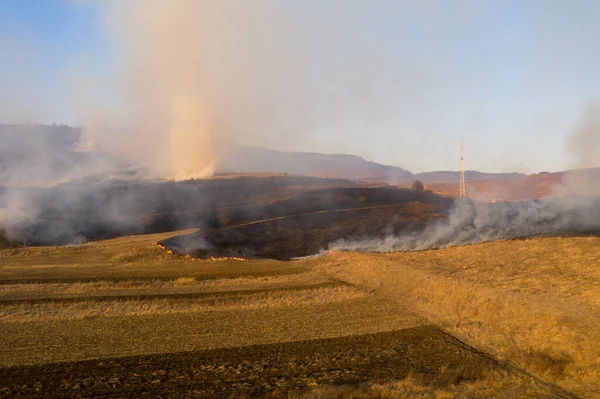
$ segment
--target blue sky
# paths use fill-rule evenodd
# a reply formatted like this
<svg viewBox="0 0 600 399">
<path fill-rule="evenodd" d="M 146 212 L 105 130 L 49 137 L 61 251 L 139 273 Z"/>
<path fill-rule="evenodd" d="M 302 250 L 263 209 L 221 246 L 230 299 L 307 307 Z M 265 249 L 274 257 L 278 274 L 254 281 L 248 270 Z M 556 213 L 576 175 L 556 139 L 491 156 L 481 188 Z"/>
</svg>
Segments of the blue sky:
<svg viewBox="0 0 600 399">
<path fill-rule="evenodd" d="M 320 1 L 282 0 L 277 4 L 311 28 L 317 26 L 335 47 L 335 57 L 325 55 L 327 73 L 319 78 L 323 86 L 340 76 L 339 84 L 355 85 L 347 92 L 369 93 L 361 102 L 348 102 L 348 111 L 343 110 L 345 102 L 333 111 L 341 122 L 320 126 L 312 124 L 303 139 L 275 139 L 279 133 L 275 130 L 260 138 L 241 140 L 244 144 L 261 145 L 280 149 L 354 153 L 376 161 L 401 166 L 417 172 L 438 169 L 456 169 L 460 141 L 465 140 L 468 168 L 494 172 L 511 171 L 534 172 L 563 169 L 577 163 L 577 157 L 565 151 L 565 139 L 577 124 L 587 104 L 600 98 L 600 2 L 591 0 L 471 1 Z M 73 87 L 79 78 L 107 79 L 119 72 L 97 8 L 83 1 L 57 0 L 0 0 L 0 121 L 15 122 L 29 120 L 50 123 L 82 124 Z M 319 62 L 312 60 L 307 66 L 314 67 Z M 360 64 L 362 69 L 345 67 Z"/>
</svg>

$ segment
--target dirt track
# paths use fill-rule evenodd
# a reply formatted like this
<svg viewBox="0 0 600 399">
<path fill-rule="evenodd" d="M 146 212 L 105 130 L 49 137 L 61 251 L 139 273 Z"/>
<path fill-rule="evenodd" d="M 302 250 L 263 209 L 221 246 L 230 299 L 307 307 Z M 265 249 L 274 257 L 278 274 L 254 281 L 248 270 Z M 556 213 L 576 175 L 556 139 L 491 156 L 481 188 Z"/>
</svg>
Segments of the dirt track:
<svg viewBox="0 0 600 399">
<path fill-rule="evenodd" d="M 388 204 L 386 205 L 382 205 L 359 207 L 355 207 L 339 209 L 335 209 L 318 211 L 305 213 L 288 215 L 264 219 L 256 220 L 239 224 L 234 225 L 223 228 L 223 230 L 228 230 L 252 225 L 259 224 L 281 220 L 291 219 L 298 218 L 315 215 L 319 215 L 336 213 L 341 212 L 352 212 L 369 210 L 376 209 L 386 208 L 397 207 L 397 204 Z"/>
</svg>

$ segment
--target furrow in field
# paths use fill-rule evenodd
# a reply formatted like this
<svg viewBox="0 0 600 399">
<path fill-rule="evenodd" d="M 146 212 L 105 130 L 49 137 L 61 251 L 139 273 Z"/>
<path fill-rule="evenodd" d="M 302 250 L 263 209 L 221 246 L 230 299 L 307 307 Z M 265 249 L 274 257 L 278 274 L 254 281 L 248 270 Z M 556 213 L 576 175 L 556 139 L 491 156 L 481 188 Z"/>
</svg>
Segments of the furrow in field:
<svg viewBox="0 0 600 399">
<path fill-rule="evenodd" d="M 278 288 L 291 288 L 299 286 L 327 283 L 330 279 L 311 273 L 301 273 L 266 277 L 200 280 L 195 277 L 182 277 L 171 280 L 148 280 L 138 279 L 134 280 L 61 283 L 15 284 L 0 285 L 0 301 L 70 298 L 76 297 L 83 298 L 90 297 L 185 294 L 271 289 Z"/>
<path fill-rule="evenodd" d="M 226 298 L 231 298 L 243 295 L 264 294 L 312 289 L 329 288 L 339 286 L 348 286 L 348 284 L 341 282 L 325 282 L 320 284 L 298 285 L 258 289 L 252 289 L 231 291 L 209 292 L 173 293 L 165 293 L 151 294 L 151 293 L 131 295 L 115 295 L 95 296 L 91 295 L 87 296 L 44 298 L 14 299 L 4 299 L 0 300 L 0 306 L 21 305 L 33 305 L 51 303 L 57 304 L 62 303 L 101 302 L 120 301 L 144 301 L 161 299 L 166 300 L 188 299 L 207 300 Z"/>
<path fill-rule="evenodd" d="M 133 316 L 160 314 L 200 312 L 229 310 L 260 309 L 279 307 L 295 307 L 307 305 L 331 303 L 361 298 L 370 295 L 352 286 L 334 284 L 324 287 L 303 289 L 303 286 L 293 290 L 287 289 L 264 291 L 256 293 L 240 293 L 236 295 L 225 295 L 218 293 L 201 297 L 191 297 L 139 299 L 128 299 L 120 300 L 117 296 L 101 301 L 90 299 L 81 301 L 33 303 L 27 302 L 0 306 L 0 322 L 9 323 L 19 323 L 49 320 L 82 319 L 91 317 L 108 316 Z"/>
</svg>

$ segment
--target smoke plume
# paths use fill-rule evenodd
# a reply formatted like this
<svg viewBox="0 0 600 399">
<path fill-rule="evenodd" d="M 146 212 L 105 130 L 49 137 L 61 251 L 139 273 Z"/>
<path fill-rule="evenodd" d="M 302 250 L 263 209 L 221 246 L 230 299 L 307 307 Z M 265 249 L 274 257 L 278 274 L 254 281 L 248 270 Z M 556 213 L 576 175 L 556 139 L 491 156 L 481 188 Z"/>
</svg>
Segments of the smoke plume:
<svg viewBox="0 0 600 399">
<path fill-rule="evenodd" d="M 162 204 L 158 188 L 131 191 L 118 181 L 111 186 L 106 180 L 140 175 L 181 180 L 212 175 L 221 155 L 230 143 L 286 149 L 312 148 L 315 142 L 341 153 L 361 152 L 359 135 L 376 137 L 374 150 L 382 154 L 402 152 L 402 165 L 422 163 L 425 148 L 431 158 L 455 158 L 435 133 L 453 121 L 443 100 L 450 93 L 468 108 L 482 100 L 469 87 L 481 86 L 472 82 L 495 82 L 494 74 L 464 58 L 458 50 L 492 5 L 473 6 L 479 2 L 461 2 L 449 8 L 426 2 L 405 3 L 381 2 L 375 7 L 348 1 L 314 2 L 258 1 L 164 0 L 111 0 L 91 3 L 99 15 L 111 46 L 110 71 L 92 85 L 80 84 L 72 95 L 85 135 L 62 145 L 51 135 L 42 140 L 23 136 L 3 142 L 0 193 L 2 223 L 21 234 L 47 235 L 37 242 L 67 242 L 81 233 L 78 219 L 54 219 L 77 208 L 83 216 L 93 209 L 94 222 L 103 229 L 121 225 L 122 232 L 143 231 L 143 220 L 130 218 L 132 214 L 159 213 Z M 596 220 L 582 209 L 593 200 L 579 198 L 562 202 L 485 205 L 461 201 L 445 225 L 427 228 L 425 233 L 387 247 L 421 248 L 499 238 L 531 232 L 532 226 L 571 226 Z M 580 167 L 593 165 L 599 152 L 598 104 L 590 106 L 566 143 Z M 574 173 L 561 188 L 568 197 L 596 186 Z M 1 66 L 0 83 L 15 80 L 8 88 L 19 87 L 19 69 Z M 382 32 L 392 25 L 407 25 L 396 37 Z M 27 101 L 37 95 L 26 92 Z M 32 185 L 54 186 L 46 190 Z M 60 231 L 60 241 L 51 237 Z M 185 191 L 192 199 L 198 194 Z M 466 74 L 457 73 L 467 66 Z"/>
<path fill-rule="evenodd" d="M 215 110 L 211 108 L 211 82 L 206 45 L 210 32 L 207 22 L 214 18 L 218 21 L 220 16 L 212 12 L 208 3 L 191 0 L 170 1 L 167 7 L 163 1 L 151 0 L 147 1 L 111 1 L 99 7 L 104 17 L 106 27 L 112 41 L 123 104 L 122 108 L 108 115 L 118 118 L 111 125 L 122 124 L 115 132 L 107 132 L 110 121 L 86 127 L 86 136 L 91 145 L 118 153 L 134 162 L 148 166 L 154 176 L 180 179 L 206 177 L 214 172 Z"/>
<path fill-rule="evenodd" d="M 600 99 L 587 104 L 579 120 L 571 133 L 567 136 L 566 143 L 567 149 L 575 160 L 575 167 L 580 168 L 587 168 L 600 166 Z"/>
<path fill-rule="evenodd" d="M 440 80 L 444 80 L 446 72 L 432 67 L 441 63 L 428 58 L 446 57 L 426 53 L 417 61 L 408 55 L 398 54 L 377 39 L 368 26 L 376 16 L 364 16 L 367 6 L 342 2 L 304 6 L 302 2 L 250 1 L 170 0 L 167 5 L 161 0 L 113 0 L 95 5 L 102 18 L 114 55 L 114 79 L 103 85 L 114 91 L 115 100 L 99 110 L 98 101 L 78 101 L 88 143 L 94 148 L 115 152 L 134 163 L 147 166 L 153 176 L 180 179 L 209 176 L 218 164 L 220 156 L 229 144 L 274 147 L 286 150 L 306 149 L 316 142 L 343 153 L 357 151 L 350 140 L 339 140 L 340 135 L 349 136 L 378 131 L 387 134 L 416 115 L 415 109 L 428 107 L 428 94 Z M 369 12 L 383 16 L 401 12 L 428 25 L 432 17 L 420 7 L 383 2 Z M 102 96 L 96 90 L 86 94 L 91 99 Z"/>
<path fill-rule="evenodd" d="M 415 232 L 399 235 L 389 235 L 382 239 L 367 239 L 355 241 L 339 241 L 330 245 L 329 250 L 345 250 L 383 252 L 425 250 L 499 240 L 544 236 L 583 234 L 597 234 L 600 230 L 600 198 L 583 196 L 581 197 L 566 197 L 535 201 L 503 202 L 492 203 L 466 200 L 457 201 L 450 213 L 448 220 L 427 226 L 423 229 Z"/>
<path fill-rule="evenodd" d="M 586 106 L 571 132 L 567 135 L 565 149 L 576 161 L 577 169 L 564 172 L 561 181 L 552 187 L 552 198 L 540 200 L 489 203 L 481 201 L 458 200 L 449 214 L 448 220 L 427 226 L 422 230 L 407 234 L 397 235 L 389 235 L 382 239 L 367 239 L 355 241 L 342 240 L 334 243 L 328 248 L 335 250 L 375 251 L 381 252 L 423 250 L 507 239 L 523 238 L 527 237 L 578 234 L 600 234 L 600 168 L 592 168 L 598 165 L 600 153 L 600 102 L 596 101 Z"/>
</svg>

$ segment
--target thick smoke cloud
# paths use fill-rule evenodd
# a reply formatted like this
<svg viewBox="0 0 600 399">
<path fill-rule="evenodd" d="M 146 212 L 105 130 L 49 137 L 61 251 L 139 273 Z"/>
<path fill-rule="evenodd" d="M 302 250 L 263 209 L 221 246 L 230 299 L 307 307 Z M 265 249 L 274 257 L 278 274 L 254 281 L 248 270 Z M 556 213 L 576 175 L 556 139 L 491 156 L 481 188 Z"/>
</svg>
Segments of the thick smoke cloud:
<svg viewBox="0 0 600 399">
<path fill-rule="evenodd" d="M 554 187 L 553 194 L 557 196 L 586 195 L 600 195 L 600 186 L 598 183 L 600 176 L 600 135 L 600 99 L 586 104 L 582 111 L 580 116 L 567 136 L 565 140 L 565 148 L 567 157 L 572 160 L 574 169 L 565 173 L 562 182 Z"/>
<path fill-rule="evenodd" d="M 277 7 L 273 1 L 249 2 L 178 0 L 166 2 L 159 0 L 113 0 L 95 5 L 103 21 L 113 50 L 118 103 L 99 113 L 95 107 L 83 108 L 86 140 L 90 147 L 113 151 L 134 163 L 148 167 L 152 176 L 181 180 L 211 176 L 216 168 L 219 150 L 229 140 L 248 133 L 251 128 L 265 128 L 271 121 L 262 113 L 266 104 L 261 99 L 272 83 L 278 80 L 277 71 L 285 68 L 284 64 L 290 61 L 287 50 L 279 47 L 278 26 L 285 23 L 274 12 Z"/>
<path fill-rule="evenodd" d="M 19 241 L 52 244 L 57 243 L 64 244 L 81 242 L 86 240 L 82 232 L 93 228 L 126 232 L 139 232 L 143 224 L 133 218 L 148 209 L 147 202 L 156 199 L 134 198 L 124 189 L 115 196 L 116 190 L 107 189 L 113 181 L 126 180 L 130 183 L 146 173 L 142 170 L 133 168 L 128 162 L 109 153 L 85 150 L 81 146 L 81 130 L 63 125 L 0 125 L 0 221 L 0 229 L 11 238 Z"/>
<path fill-rule="evenodd" d="M 352 2 L 310 3 L 267 0 L 249 1 L 171 0 L 166 7 L 163 0 L 114 0 L 94 5 L 104 23 L 114 54 L 114 73 L 105 90 L 114 90 L 115 100 L 99 111 L 95 97 L 103 97 L 101 89 L 87 93 L 88 101 L 79 101 L 87 141 L 92 148 L 113 151 L 135 163 L 147 166 L 154 177 L 182 178 L 210 176 L 229 143 L 291 150 L 306 149 L 318 144 L 343 153 L 359 151 L 350 140 L 340 140 L 340 136 L 348 137 L 378 132 L 386 137 L 402 128 L 406 121 L 429 115 L 432 92 L 442 87 L 450 72 L 440 66 L 449 54 L 435 51 L 421 52 L 417 58 L 393 49 L 372 26 L 374 20 L 395 15 L 430 26 L 439 20 L 439 15 L 424 6 L 383 2 L 374 7 Z M 466 3 L 448 15 L 452 25 L 464 17 L 462 11 L 471 9 Z M 398 38 L 409 47 L 410 37 Z M 389 151 L 389 146 L 381 144 L 382 150 Z"/>
</svg>

